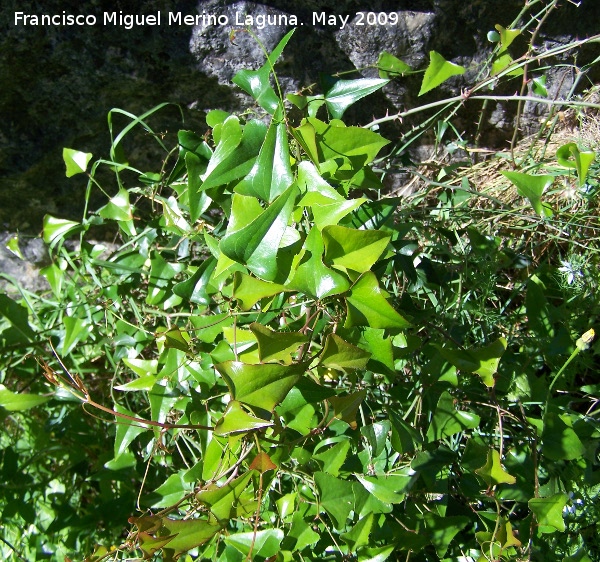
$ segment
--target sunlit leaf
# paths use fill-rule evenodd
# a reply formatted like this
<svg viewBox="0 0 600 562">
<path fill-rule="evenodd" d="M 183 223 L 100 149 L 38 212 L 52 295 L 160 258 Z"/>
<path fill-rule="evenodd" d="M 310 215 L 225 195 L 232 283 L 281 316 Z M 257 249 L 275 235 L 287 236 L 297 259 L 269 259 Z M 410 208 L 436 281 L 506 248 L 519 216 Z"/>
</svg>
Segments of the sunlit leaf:
<svg viewBox="0 0 600 562">
<path fill-rule="evenodd" d="M 556 157 L 559 164 L 571 168 L 576 168 L 580 187 L 584 185 L 586 181 L 590 167 L 594 162 L 596 158 L 596 153 L 592 151 L 580 151 L 575 143 L 567 143 L 559 148 L 556 153 Z"/>
<path fill-rule="evenodd" d="M 42 404 L 51 399 L 51 396 L 44 396 L 27 393 L 14 393 L 7 389 L 4 385 L 0 384 L 0 407 L 8 411 L 21 411 L 30 409 Z"/>
<path fill-rule="evenodd" d="M 377 66 L 379 70 L 379 76 L 382 78 L 394 78 L 398 76 L 403 75 L 410 71 L 411 67 L 407 64 L 393 55 L 385 51 L 380 53 L 377 63 Z"/>
<path fill-rule="evenodd" d="M 262 530 L 255 532 L 247 532 L 231 534 L 223 539 L 226 544 L 231 545 L 241 552 L 244 556 L 248 556 L 252 547 L 253 559 L 259 557 L 263 560 L 275 555 L 280 549 L 280 544 L 284 537 L 284 533 L 281 529 L 271 528 L 270 529 Z"/>
<path fill-rule="evenodd" d="M 235 517 L 237 504 L 243 500 L 242 494 L 251 481 L 252 476 L 256 474 L 252 469 L 222 486 L 212 485 L 199 491 L 196 495 L 196 500 L 210 508 L 211 512 L 221 523 L 225 524 L 231 517 Z"/>
<path fill-rule="evenodd" d="M 305 294 L 319 299 L 344 292 L 351 286 L 347 277 L 325 265 L 322 258 L 324 249 L 324 245 L 321 234 L 317 228 L 313 226 L 305 241 L 300 260 L 297 266 L 295 274 L 289 284 L 290 288 L 300 291 Z"/>
<path fill-rule="evenodd" d="M 234 275 L 233 295 L 238 301 L 241 309 L 245 311 L 249 310 L 260 300 L 264 298 L 273 296 L 286 290 L 285 287 L 279 284 L 261 280 L 243 273 L 237 272 Z"/>
<path fill-rule="evenodd" d="M 475 471 L 489 486 L 493 486 L 504 483 L 507 484 L 512 484 L 516 483 L 516 478 L 508 473 L 502 466 L 499 452 L 494 449 L 490 449 L 488 452 L 486 464 L 480 468 L 476 469 Z"/>
<path fill-rule="evenodd" d="M 271 202 L 280 195 L 292 184 L 293 178 L 290 162 L 289 146 L 287 136 L 287 130 L 285 124 L 272 122 L 254 165 L 249 174 L 234 187 L 236 192 L 244 195 L 257 197 L 267 202 Z"/>
<path fill-rule="evenodd" d="M 324 263 L 363 273 L 370 270 L 386 249 L 390 239 L 390 235 L 384 232 L 375 230 L 358 230 L 335 225 L 324 227 L 322 232 L 325 249 Z"/>
<path fill-rule="evenodd" d="M 77 174 L 86 172 L 88 164 L 92 157 L 92 153 L 86 153 L 72 149 L 67 148 L 63 148 L 63 157 L 66 167 L 66 177 L 71 177 Z"/>
<path fill-rule="evenodd" d="M 51 244 L 73 232 L 80 228 L 80 223 L 63 219 L 59 219 L 48 214 L 44 216 L 43 223 L 43 239 L 46 244 Z"/>
<path fill-rule="evenodd" d="M 250 470 L 255 470 L 261 473 L 273 470 L 277 470 L 277 466 L 266 453 L 260 452 L 253 460 L 250 464 L 249 467 Z"/>
<path fill-rule="evenodd" d="M 273 281 L 279 272 L 277 257 L 279 246 L 285 232 L 297 192 L 297 187 L 293 184 L 283 193 L 261 214 L 249 224 L 241 229 L 229 233 L 221 240 L 220 247 L 221 251 L 231 259 L 246 265 L 256 275 L 266 281 Z"/>
<path fill-rule="evenodd" d="M 297 350 L 299 346 L 308 341 L 308 336 L 299 332 L 276 332 L 259 323 L 252 323 L 250 327 L 258 342 L 259 354 L 261 362 L 276 361 L 282 361 L 286 363 L 290 363 L 292 358 L 292 354 Z"/>
<path fill-rule="evenodd" d="M 245 364 L 238 361 L 229 361 L 215 365 L 216 370 L 222 375 L 230 390 L 233 399 L 248 405 L 257 407 L 267 411 L 273 411 L 274 407 L 283 400 L 289 391 L 300 378 L 304 372 L 305 368 L 302 364 L 291 365 L 269 364 Z"/>
<path fill-rule="evenodd" d="M 323 351 L 318 362 L 323 366 L 329 368 L 338 369 L 343 371 L 350 370 L 360 370 L 365 368 L 371 354 L 345 341 L 335 334 L 329 334 L 326 338 Z"/>
<path fill-rule="evenodd" d="M 362 518 L 355 524 L 351 530 L 340 535 L 340 537 L 348 546 L 350 552 L 354 552 L 358 549 L 369 544 L 369 540 L 374 520 L 374 514 L 370 513 L 366 517 Z"/>
<path fill-rule="evenodd" d="M 216 423 L 214 431 L 216 435 L 222 435 L 222 436 L 240 433 L 244 433 L 272 426 L 273 423 L 257 417 L 245 411 L 238 401 L 230 401 L 222 418 Z"/>
<path fill-rule="evenodd" d="M 344 440 L 323 451 L 319 450 L 320 452 L 313 454 L 312 458 L 322 463 L 323 471 L 334 476 L 338 476 L 340 469 L 345 461 L 350 448 L 350 440 Z"/>
<path fill-rule="evenodd" d="M 396 473 L 384 476 L 370 476 L 355 474 L 355 476 L 364 487 L 379 500 L 385 503 L 393 504 L 403 502 L 407 493 L 412 487 L 418 478 L 419 474 L 409 467 L 400 473 Z"/>
<path fill-rule="evenodd" d="M 563 516 L 563 510 L 566 505 L 569 498 L 566 493 L 557 493 L 550 497 L 542 498 L 531 498 L 528 503 L 530 509 L 535 515 L 540 526 L 552 527 L 557 530 L 563 532 L 565 531 L 565 524 Z"/>
<path fill-rule="evenodd" d="M 517 188 L 518 194 L 528 199 L 536 213 L 545 217 L 551 217 L 554 213 L 548 204 L 542 202 L 542 195 L 552 184 L 554 180 L 554 176 L 548 175 L 535 175 L 518 172 L 506 171 L 502 171 L 502 174 L 510 180 Z"/>
<path fill-rule="evenodd" d="M 459 65 L 449 62 L 441 55 L 435 51 L 430 51 L 430 62 L 428 67 L 425 72 L 421 87 L 418 95 L 420 96 L 435 88 L 453 76 L 462 74 L 465 72 L 465 68 Z"/>
<path fill-rule="evenodd" d="M 245 69 L 240 71 L 233 77 L 232 81 L 241 88 L 253 97 L 259 105 L 269 113 L 274 114 L 281 102 L 280 98 L 273 89 L 270 83 L 270 76 L 273 71 L 273 67 L 295 30 L 290 30 L 281 40 L 274 50 L 269 54 L 266 63 L 258 70 L 254 71 Z"/>
<path fill-rule="evenodd" d="M 346 297 L 347 313 L 345 327 L 360 326 L 369 326 L 376 329 L 393 328 L 403 329 L 411 325 L 409 321 L 396 312 L 386 299 L 373 273 L 369 271 L 360 276 Z"/>
</svg>

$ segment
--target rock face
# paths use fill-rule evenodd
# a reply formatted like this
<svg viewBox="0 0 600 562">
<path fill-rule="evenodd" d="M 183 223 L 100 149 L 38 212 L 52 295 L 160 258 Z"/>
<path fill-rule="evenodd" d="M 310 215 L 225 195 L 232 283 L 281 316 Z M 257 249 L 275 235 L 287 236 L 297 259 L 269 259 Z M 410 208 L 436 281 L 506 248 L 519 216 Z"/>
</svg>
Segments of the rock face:
<svg viewBox="0 0 600 562">
<path fill-rule="evenodd" d="M 263 50 L 252 35 L 233 23 L 247 15 L 254 17 L 253 33 L 269 51 L 293 25 L 298 27 L 276 68 L 284 92 L 312 85 L 314 93 L 321 91 L 322 76 L 344 71 L 344 77 L 377 76 L 374 66 L 380 52 L 386 50 L 418 70 L 426 67 L 430 49 L 440 52 L 445 58 L 466 67 L 466 74 L 419 98 L 420 73 L 399 79 L 348 111 L 345 118 L 361 124 L 391 112 L 411 108 L 455 94 L 477 82 L 478 64 L 486 59 L 492 47 L 486 35 L 497 23 L 507 28 L 523 9 L 524 0 L 373 0 L 311 0 L 300 3 L 278 0 L 263 2 L 216 0 L 85 0 L 72 13 L 97 15 L 99 23 L 93 26 L 36 26 L 15 24 L 15 10 L 36 15 L 69 13 L 63 0 L 49 0 L 41 4 L 33 0 L 22 0 L 0 6 L 0 84 L 0 229 L 38 234 L 46 212 L 70 219 L 80 220 L 88 181 L 83 175 L 65 179 L 61 153 L 63 146 L 93 153 L 94 157 L 107 156 L 110 146 L 106 114 L 115 106 L 139 115 L 163 101 L 176 103 L 148 119 L 159 135 L 174 135 L 180 127 L 204 132 L 204 111 L 217 108 L 233 111 L 253 106 L 252 100 L 231 85 L 231 78 L 242 68 L 257 68 L 265 61 Z M 600 1 L 582 0 L 578 8 L 569 1 L 549 15 L 536 39 L 536 46 L 557 46 L 598 32 Z M 479 129 L 482 144 L 502 146 L 512 133 L 515 107 L 491 103 L 485 109 Z M 547 61 L 548 69 L 531 69 L 536 73 L 546 72 L 549 97 L 566 95 L 580 76 L 572 69 L 573 53 L 564 53 Z M 123 147 L 132 162 L 145 171 L 159 171 L 165 156 L 152 136 L 142 131 Z M 101 21 L 103 12 L 122 14 L 164 14 L 161 26 L 134 25 L 131 29 Z M 468 136 L 474 135 L 483 106 L 466 102 L 453 123 Z M 191 15 L 206 14 L 226 16 L 231 25 L 216 25 L 208 23 L 169 25 L 166 20 L 169 12 Z M 538 126 L 546 108 L 527 103 L 521 124 L 525 133 Z M 388 125 L 384 133 L 394 142 L 412 125 L 410 121 Z M 577 55 L 577 65 L 581 68 L 597 56 L 592 44 Z M 600 81 L 600 65 L 594 66 L 578 86 Z M 516 57 L 524 54 L 528 37 L 518 38 L 510 49 Z M 115 113 L 112 122 L 117 132 L 130 121 Z M 505 94 L 520 90 L 522 80 L 518 78 L 507 84 Z M 90 208 L 95 208 L 104 200 L 92 189 Z M 107 171 L 106 190 L 114 194 L 114 180 Z M 367 5 L 373 16 L 360 15 Z M 281 25 L 269 22 L 268 17 L 277 18 Z"/>
</svg>

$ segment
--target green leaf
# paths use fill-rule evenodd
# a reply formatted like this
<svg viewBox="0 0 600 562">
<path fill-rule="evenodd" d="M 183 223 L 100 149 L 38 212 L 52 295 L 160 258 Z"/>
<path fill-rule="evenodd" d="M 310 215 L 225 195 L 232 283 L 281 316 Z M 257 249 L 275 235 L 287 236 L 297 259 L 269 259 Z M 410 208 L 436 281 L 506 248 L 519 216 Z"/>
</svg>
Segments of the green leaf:
<svg viewBox="0 0 600 562">
<path fill-rule="evenodd" d="M 333 476 L 338 476 L 341 467 L 345 461 L 350 448 L 350 441 L 346 439 L 321 452 L 315 453 L 321 448 L 315 448 L 312 458 L 323 463 L 323 470 L 324 472 Z"/>
<path fill-rule="evenodd" d="M 317 543 L 321 536 L 313 530 L 309 524 L 305 521 L 303 513 L 300 511 L 296 511 L 292 517 L 292 522 L 290 530 L 286 535 L 286 539 L 295 539 L 295 544 L 291 547 L 295 551 L 301 551 L 306 547 Z"/>
<path fill-rule="evenodd" d="M 188 200 L 190 212 L 190 221 L 195 224 L 202 212 L 201 202 L 204 189 L 202 183 L 201 176 L 206 170 L 206 163 L 194 153 L 188 151 L 184 155 L 188 179 Z"/>
<path fill-rule="evenodd" d="M 466 350 L 454 349 L 439 346 L 435 346 L 443 357 L 453 365 L 462 371 L 470 373 L 476 373 L 481 377 L 483 382 L 487 387 L 492 388 L 495 384 L 495 380 L 494 376 L 497 372 L 500 360 L 506 349 L 507 343 L 504 338 L 500 338 L 485 347 Z"/>
<path fill-rule="evenodd" d="M 514 60 L 507 51 L 502 51 L 495 57 L 492 64 L 491 75 L 496 76 L 512 65 L 514 62 Z M 514 77 L 523 75 L 524 71 L 522 67 L 518 67 L 506 74 L 506 76 Z"/>
<path fill-rule="evenodd" d="M 541 76 L 537 76 L 532 79 L 532 86 L 533 92 L 537 95 L 544 97 L 548 97 L 548 93 L 546 85 L 546 74 Z"/>
<path fill-rule="evenodd" d="M 332 117 L 340 120 L 346 109 L 360 99 L 380 89 L 390 81 L 386 79 L 372 79 L 362 78 L 364 79 L 346 80 L 337 80 L 333 86 L 328 90 L 324 97 L 326 106 Z"/>
<path fill-rule="evenodd" d="M 374 521 L 374 514 L 370 513 L 365 517 L 361 518 L 353 527 L 351 530 L 340 535 L 340 537 L 348 546 L 350 552 L 354 552 L 360 548 L 369 544 L 369 539 Z"/>
<path fill-rule="evenodd" d="M 347 127 L 343 122 L 336 120 L 329 123 L 325 123 L 315 118 L 310 117 L 303 121 L 302 125 L 291 131 L 303 147 L 315 165 L 323 172 L 323 164 L 328 161 L 335 164 L 335 168 L 349 173 L 342 179 L 350 179 L 356 172 L 375 159 L 378 153 L 389 141 L 372 131 L 359 127 Z"/>
<path fill-rule="evenodd" d="M 314 481 L 318 488 L 320 497 L 320 504 L 330 516 L 336 529 L 344 529 L 347 518 L 354 506 L 354 491 L 351 483 L 337 478 L 323 472 L 316 472 L 314 475 Z"/>
<path fill-rule="evenodd" d="M 397 208 L 401 202 L 401 198 L 387 198 L 376 201 L 370 201 L 363 204 L 346 219 L 343 223 L 355 228 L 370 230 L 378 229 L 385 225 L 394 215 Z"/>
<path fill-rule="evenodd" d="M 221 524 L 225 525 L 229 519 L 236 516 L 237 504 L 243 502 L 242 494 L 250 482 L 255 472 L 251 470 L 229 482 L 225 485 L 219 487 L 214 484 L 202 490 L 196 494 L 196 499 L 201 503 L 209 507 L 211 512 Z"/>
<path fill-rule="evenodd" d="M 257 197 L 267 202 L 271 202 L 285 191 L 294 182 L 290 162 L 289 145 L 287 137 L 286 124 L 272 122 L 254 165 L 250 172 L 235 188 L 236 192 L 244 195 Z"/>
<path fill-rule="evenodd" d="M 296 352 L 299 346 L 308 341 L 308 336 L 299 332 L 276 332 L 261 324 L 254 322 L 249 326 L 258 341 L 259 355 L 261 362 L 276 361 L 282 361 L 286 363 L 290 363 L 292 359 L 292 354 Z"/>
<path fill-rule="evenodd" d="M 345 327 L 358 326 L 369 326 L 376 329 L 393 328 L 401 329 L 410 327 L 410 323 L 397 312 L 393 308 L 386 299 L 373 272 L 369 271 L 359 277 L 346 297 L 347 313 Z"/>
<path fill-rule="evenodd" d="M 4 385 L 0 384 L 0 407 L 8 411 L 21 411 L 30 409 L 42 404 L 50 400 L 51 396 L 43 396 L 25 393 L 14 393 L 7 389 Z"/>
<path fill-rule="evenodd" d="M 384 421 L 371 424 L 360 428 L 360 431 L 367 441 L 371 450 L 371 457 L 374 458 L 378 457 L 384 450 L 389 443 L 388 437 L 391 427 L 390 420 L 384 420 Z"/>
<path fill-rule="evenodd" d="M 544 217 L 550 217 L 554 214 L 548 204 L 542 202 L 542 196 L 545 191 L 554 182 L 554 177 L 550 175 L 533 175 L 524 173 L 507 171 L 502 171 L 502 174 L 516 186 L 518 194 L 528 199 L 536 213 Z"/>
<path fill-rule="evenodd" d="M 372 494 L 380 501 L 388 504 L 401 503 L 405 498 L 407 493 L 412 487 L 418 478 L 420 474 L 408 466 L 400 473 L 396 473 L 384 476 L 377 476 L 373 477 L 357 474 L 355 476 L 367 491 Z"/>
<path fill-rule="evenodd" d="M 170 475 L 165 481 L 146 498 L 146 503 L 155 508 L 161 508 L 168 507 L 175 504 L 183 498 L 189 490 L 190 487 L 183 481 L 181 472 Z"/>
<path fill-rule="evenodd" d="M 430 512 L 425 514 L 424 518 L 426 523 L 426 532 L 440 559 L 444 558 L 450 544 L 456 535 L 470 523 L 471 519 L 465 516 L 439 516 Z"/>
<path fill-rule="evenodd" d="M 490 486 L 494 486 L 498 484 L 512 484 L 516 483 L 516 478 L 505 471 L 501 464 L 500 456 L 499 452 L 494 449 L 489 449 L 487 456 L 487 461 L 485 465 L 475 470 L 475 473 L 482 477 L 485 482 Z"/>
<path fill-rule="evenodd" d="M 411 67 L 393 55 L 383 50 L 378 57 L 377 66 L 379 70 L 379 76 L 382 78 L 394 78 L 405 74 L 411 70 Z"/>
<path fill-rule="evenodd" d="M 295 30 L 292 30 L 286 34 L 268 57 L 264 65 L 256 71 L 248 70 L 245 69 L 240 71 L 233 77 L 232 81 L 255 99 L 258 104 L 269 113 L 273 115 L 282 102 L 271 86 L 270 81 L 270 76 L 273 71 L 273 67 Z"/>
<path fill-rule="evenodd" d="M 344 371 L 351 370 L 361 370 L 365 368 L 371 354 L 345 341 L 334 333 L 328 335 L 325 341 L 323 351 L 319 359 L 319 364 L 324 367 L 336 369 Z"/>
<path fill-rule="evenodd" d="M 184 269 L 185 265 L 181 263 L 175 263 L 167 262 L 159 253 L 155 253 L 150 260 L 150 272 L 148 286 L 148 292 L 145 301 L 147 305 L 156 305 L 164 303 L 166 307 L 170 303 L 174 304 L 172 292 L 170 289 L 172 279 Z"/>
<path fill-rule="evenodd" d="M 173 293 L 178 296 L 190 302 L 206 306 L 210 304 L 211 300 L 209 291 L 216 292 L 215 288 L 211 287 L 210 282 L 218 261 L 212 256 L 201 264 L 190 278 L 185 281 L 178 283 L 173 286 Z"/>
<path fill-rule="evenodd" d="M 224 436 L 233 434 L 244 433 L 272 426 L 273 422 L 264 420 L 246 412 L 238 401 L 232 400 L 228 404 L 223 416 L 219 419 L 215 425 L 214 432 L 216 436 Z"/>
<path fill-rule="evenodd" d="M 43 239 L 46 244 L 52 244 L 57 241 L 72 233 L 81 226 L 80 223 L 63 219 L 56 218 L 50 215 L 45 215 L 43 221 Z"/>
<path fill-rule="evenodd" d="M 336 396 L 329 399 L 334 408 L 334 416 L 348 423 L 352 429 L 356 429 L 357 426 L 356 417 L 360 405 L 366 396 L 366 390 L 363 389 L 344 396 Z"/>
<path fill-rule="evenodd" d="M 138 537 L 140 549 L 144 552 L 144 559 L 151 559 L 160 549 L 164 549 L 163 560 L 176 560 L 184 553 L 207 542 L 223 527 L 219 524 L 201 519 L 176 520 L 155 515 L 138 517 L 131 517 L 128 521 L 138 527 Z"/>
<path fill-rule="evenodd" d="M 125 188 L 120 188 L 117 194 L 109 200 L 107 204 L 98 211 L 98 214 L 105 219 L 120 221 L 129 221 L 133 220 L 133 215 L 129 197 L 129 193 Z"/>
<path fill-rule="evenodd" d="M 270 528 L 270 529 L 253 532 L 238 533 L 227 536 L 223 539 L 225 543 L 234 547 L 245 556 L 248 556 L 252 547 L 252 559 L 265 559 L 275 555 L 280 549 L 280 544 L 284 537 L 284 532 L 280 529 Z"/>
<path fill-rule="evenodd" d="M 61 351 L 63 355 L 69 354 L 78 343 L 86 341 L 92 332 L 94 326 L 90 324 L 88 320 L 67 316 L 63 316 L 63 323 L 65 327 L 64 338 L 62 342 L 62 346 Z"/>
<path fill-rule="evenodd" d="M 33 341 L 37 338 L 36 333 L 31 327 L 28 321 L 28 314 L 27 309 L 16 302 L 5 294 L 0 293 L 0 315 L 6 318 L 13 327 L 25 341 Z"/>
<path fill-rule="evenodd" d="M 559 148 L 556 153 L 556 157 L 559 164 L 571 168 L 576 168 L 580 187 L 585 184 L 589 169 L 594 162 L 596 157 L 596 153 L 592 151 L 580 151 L 575 143 L 567 143 Z"/>
<path fill-rule="evenodd" d="M 422 443 L 423 441 L 422 437 L 418 431 L 403 420 L 401 416 L 396 412 L 392 410 L 388 410 L 388 413 L 392 426 L 391 444 L 395 451 L 401 454 L 410 453 L 414 452 Z"/>
<path fill-rule="evenodd" d="M 309 296 L 319 299 L 345 292 L 350 286 L 348 279 L 343 275 L 325 266 L 322 257 L 324 249 L 323 239 L 317 227 L 313 227 L 306 238 L 298 265 L 295 274 L 289 284 L 290 289 L 299 291 Z"/>
<path fill-rule="evenodd" d="M 116 459 L 128 451 L 130 445 L 137 436 L 149 430 L 148 428 L 127 420 L 120 418 L 116 416 L 115 419 L 120 421 L 115 426 L 114 457 Z M 117 413 L 129 416 L 135 418 L 137 417 L 135 413 L 115 403 L 114 409 Z"/>
<path fill-rule="evenodd" d="M 544 498 L 531 498 L 528 503 L 530 509 L 535 515 L 540 526 L 552 527 L 561 532 L 565 532 L 565 523 L 563 517 L 563 510 L 569 499 L 567 495 L 563 493 L 557 493 L 550 497 Z"/>
<path fill-rule="evenodd" d="M 517 29 L 511 29 L 505 28 L 498 24 L 494 26 L 499 33 L 500 40 L 499 38 L 500 44 L 503 50 L 507 49 L 517 37 L 521 34 L 521 30 Z"/>
<path fill-rule="evenodd" d="M 86 172 L 88 164 L 92 157 L 92 153 L 86 153 L 72 149 L 67 148 L 63 148 L 63 157 L 66 167 L 66 177 L 71 177 L 77 174 Z"/>
<path fill-rule="evenodd" d="M 297 364 L 290 366 L 275 364 L 261 364 L 255 365 L 242 363 L 238 361 L 228 361 L 214 366 L 223 377 L 229 388 L 233 399 L 248 405 L 272 412 L 275 406 L 283 400 L 289 391 L 302 376 L 305 370 L 305 365 Z"/>
<path fill-rule="evenodd" d="M 445 60 L 444 57 L 435 51 L 430 51 L 430 63 L 425 73 L 420 90 L 418 95 L 420 96 L 435 88 L 453 76 L 462 74 L 465 72 L 465 68 Z"/>
<path fill-rule="evenodd" d="M 322 232 L 325 248 L 324 262 L 340 268 L 344 268 L 362 273 L 370 270 L 386 249 L 390 239 L 390 235 L 384 232 L 375 230 L 358 230 L 335 225 L 324 227 Z"/>
<path fill-rule="evenodd" d="M 585 447 L 574 430 L 565 423 L 561 417 L 553 412 L 548 412 L 544 417 L 544 422 L 542 436 L 542 452 L 545 457 L 552 460 L 574 460 L 579 458 L 585 453 Z"/>
<path fill-rule="evenodd" d="M 201 178 L 203 191 L 230 183 L 246 176 L 252 168 L 265 138 L 267 128 L 265 124 L 256 120 L 252 120 L 245 125 L 242 131 L 237 117 L 232 116 L 227 119 L 220 128 L 222 138 L 210 160 L 206 171 Z"/>
<path fill-rule="evenodd" d="M 427 432 L 427 440 L 431 442 L 453 435 L 466 429 L 473 429 L 479 426 L 480 421 L 480 417 L 473 413 L 467 411 L 457 410 L 454 402 L 454 398 L 448 392 L 444 391 L 440 397 L 434 415 Z"/>
<path fill-rule="evenodd" d="M 275 283 L 264 281 L 240 272 L 235 272 L 234 279 L 233 295 L 238 301 L 240 308 L 245 311 L 249 310 L 260 300 L 264 298 L 273 296 L 286 291 L 285 286 Z"/>
<path fill-rule="evenodd" d="M 262 213 L 248 225 L 238 230 L 227 233 L 220 243 L 220 249 L 228 257 L 233 260 L 246 265 L 255 275 L 267 281 L 273 281 L 279 272 L 277 257 L 279 246 L 288 224 L 297 191 L 297 187 L 293 184 L 283 193 Z"/>
</svg>

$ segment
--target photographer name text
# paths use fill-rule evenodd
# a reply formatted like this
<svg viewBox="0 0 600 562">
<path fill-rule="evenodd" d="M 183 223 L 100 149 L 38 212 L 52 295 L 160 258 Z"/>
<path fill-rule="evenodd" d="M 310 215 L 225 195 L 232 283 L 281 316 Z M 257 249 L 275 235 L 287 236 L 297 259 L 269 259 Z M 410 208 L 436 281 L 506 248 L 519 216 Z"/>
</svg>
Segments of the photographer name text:
<svg viewBox="0 0 600 562">
<path fill-rule="evenodd" d="M 121 27 L 128 30 L 138 27 L 167 25 L 174 26 L 226 27 L 228 26 L 264 28 L 274 26 L 299 26 L 306 25 L 335 27 L 342 30 L 351 22 L 357 26 L 396 26 L 400 20 L 397 12 L 356 12 L 351 21 L 351 15 L 334 15 L 323 12 L 313 12 L 308 22 L 302 21 L 294 14 L 260 14 L 254 15 L 243 12 L 236 12 L 233 17 L 227 15 L 203 12 L 199 14 L 185 14 L 181 12 L 169 12 L 165 14 L 159 11 L 151 14 L 126 14 L 122 12 L 104 12 L 100 15 L 88 14 L 74 14 L 64 11 L 59 14 L 33 14 L 17 11 L 14 15 L 14 26 L 33 27 L 40 26 L 63 27 L 71 26 L 90 27 L 98 25 Z"/>
</svg>

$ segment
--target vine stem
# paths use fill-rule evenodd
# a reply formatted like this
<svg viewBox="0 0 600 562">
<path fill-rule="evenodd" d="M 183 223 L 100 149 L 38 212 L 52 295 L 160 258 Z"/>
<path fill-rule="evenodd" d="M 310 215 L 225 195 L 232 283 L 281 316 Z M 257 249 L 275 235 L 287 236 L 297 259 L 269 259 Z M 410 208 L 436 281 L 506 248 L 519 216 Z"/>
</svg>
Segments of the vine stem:
<svg viewBox="0 0 600 562">
<path fill-rule="evenodd" d="M 164 423 L 152 420 L 147 420 L 119 412 L 105 406 L 93 400 L 84 384 L 78 375 L 73 375 L 66 367 L 50 341 L 50 346 L 63 371 L 67 374 L 72 382 L 68 381 L 56 371 L 50 367 L 46 361 L 42 358 L 36 358 L 38 364 L 42 367 L 44 376 L 52 385 L 63 387 L 84 404 L 110 414 L 116 417 L 134 422 L 142 426 L 146 426 L 159 427 L 165 429 L 175 429 L 214 430 L 214 427 L 194 424 L 172 424 Z"/>
<path fill-rule="evenodd" d="M 398 120 L 410 115 L 422 112 L 437 107 L 444 105 L 449 105 L 459 102 L 465 102 L 468 100 L 481 100 L 526 102 L 527 101 L 553 106 L 561 106 L 566 105 L 576 107 L 583 107 L 596 109 L 600 109 L 600 104 L 595 103 L 565 100 L 560 99 L 554 100 L 525 95 L 471 95 L 467 96 L 462 94 L 460 95 L 430 103 L 395 114 L 376 119 L 363 126 L 363 128 L 371 128 L 382 123 Z"/>
</svg>

